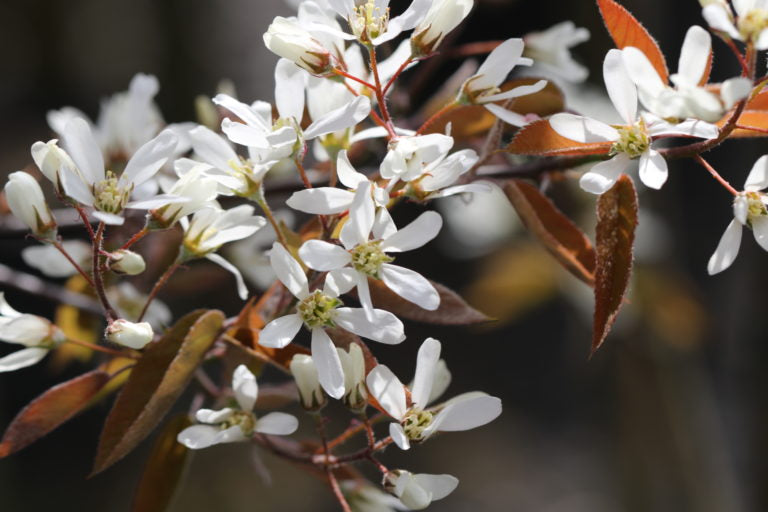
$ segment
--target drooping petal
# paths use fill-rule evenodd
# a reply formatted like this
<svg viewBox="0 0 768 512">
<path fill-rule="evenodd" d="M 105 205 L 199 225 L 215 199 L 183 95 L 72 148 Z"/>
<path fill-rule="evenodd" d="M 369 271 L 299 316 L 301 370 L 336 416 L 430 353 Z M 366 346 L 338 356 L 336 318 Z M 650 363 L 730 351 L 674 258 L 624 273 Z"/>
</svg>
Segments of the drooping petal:
<svg viewBox="0 0 768 512">
<path fill-rule="evenodd" d="M 275 242 L 270 253 L 270 259 L 271 265 L 278 278 L 295 297 L 302 299 L 309 295 L 308 283 L 306 275 L 299 264 L 281 243 Z"/>
<path fill-rule="evenodd" d="M 94 201 L 92 190 L 75 171 L 64 165 L 60 170 L 59 178 L 60 178 L 62 187 L 66 195 L 83 205 L 92 206 Z"/>
<path fill-rule="evenodd" d="M 768 188 L 768 155 L 762 155 L 755 163 L 749 173 L 744 185 L 744 190 L 751 191 L 759 191 Z"/>
<path fill-rule="evenodd" d="M 524 116 L 518 113 L 511 111 L 493 103 L 487 103 L 483 105 L 483 107 L 497 117 L 506 123 L 518 127 L 522 127 L 529 123 L 529 120 Z"/>
<path fill-rule="evenodd" d="M 32 347 L 19 350 L 0 358 L 0 372 L 8 372 L 34 365 L 45 357 L 50 350 L 38 347 Z"/>
<path fill-rule="evenodd" d="M 748 96 L 751 91 L 753 86 L 752 81 L 745 77 L 738 77 L 726 80 L 722 83 L 721 90 L 721 95 L 725 108 L 728 109 L 732 108 L 735 104 Z"/>
<path fill-rule="evenodd" d="M 418 351 L 416 369 L 413 385 L 411 391 L 411 397 L 414 405 L 423 408 L 428 404 L 434 380 L 437 364 L 440 358 L 441 346 L 440 342 L 433 338 L 427 338 L 423 343 Z"/>
<path fill-rule="evenodd" d="M 608 94 L 614 106 L 621 117 L 627 124 L 634 124 L 637 117 L 637 105 L 638 99 L 636 86 L 632 81 L 626 69 L 621 50 L 613 49 L 608 51 L 604 61 L 603 68 L 604 80 Z"/>
<path fill-rule="evenodd" d="M 371 183 L 366 183 L 360 185 L 355 193 L 354 199 L 349 211 L 349 219 L 341 229 L 340 238 L 346 249 L 350 250 L 356 246 L 367 242 L 375 219 L 375 206 L 371 194 Z"/>
<path fill-rule="evenodd" d="M 315 270 L 322 271 L 329 271 L 344 267 L 351 261 L 351 254 L 341 247 L 321 240 L 309 240 L 303 244 L 299 250 L 299 255 L 306 265 Z"/>
<path fill-rule="evenodd" d="M 270 322 L 260 331 L 258 342 L 262 346 L 274 348 L 282 348 L 288 345 L 295 337 L 301 327 L 303 322 L 298 314 L 290 314 L 275 319 Z"/>
<path fill-rule="evenodd" d="M 730 267 L 736 258 L 740 246 L 742 235 L 742 224 L 735 219 L 733 219 L 724 232 L 716 249 L 708 263 L 708 274 L 713 275 L 723 271 Z"/>
<path fill-rule="evenodd" d="M 326 332 L 320 327 L 312 328 L 311 339 L 311 345 L 312 357 L 317 368 L 319 383 L 328 395 L 333 398 L 338 399 L 342 397 L 344 393 L 344 377 L 343 370 L 339 356 L 334 344 Z"/>
<path fill-rule="evenodd" d="M 406 397 L 404 387 L 402 383 L 392 372 L 389 368 L 384 365 L 379 364 L 370 371 L 366 379 L 368 389 L 387 413 L 392 417 L 398 420 L 402 419 L 407 411 Z"/>
<path fill-rule="evenodd" d="M 378 309 L 368 312 L 361 308 L 351 308 L 343 307 L 337 309 L 336 323 L 342 328 L 360 336 L 366 338 L 386 344 L 397 344 L 401 342 L 405 339 L 403 323 L 394 315 L 390 312 Z"/>
<path fill-rule="evenodd" d="M 389 426 L 389 432 L 391 437 L 394 442 L 400 449 L 405 450 L 410 450 L 410 443 L 408 438 L 401 424 L 396 422 L 392 422 Z"/>
<path fill-rule="evenodd" d="M 349 160 L 346 149 L 339 152 L 337 160 L 337 175 L 340 182 L 349 189 L 356 190 L 361 183 L 364 183 L 369 181 L 365 175 L 355 170 Z"/>
<path fill-rule="evenodd" d="M 433 501 L 443 499 L 456 489 L 458 485 L 458 479 L 450 475 L 444 474 L 437 475 L 425 474 L 417 474 L 413 477 L 417 484 L 431 494 L 431 498 Z"/>
<path fill-rule="evenodd" d="M 370 100 L 365 96 L 358 96 L 350 103 L 342 107 L 332 111 L 313 122 L 304 132 L 304 138 L 308 140 L 345 129 L 354 126 L 367 117 L 371 109 Z"/>
<path fill-rule="evenodd" d="M 601 194 L 610 189 L 619 177 L 626 169 L 631 159 L 624 153 L 619 153 L 609 160 L 599 163 L 595 165 L 581 177 L 579 183 L 582 189 L 590 193 L 597 194 Z"/>
<path fill-rule="evenodd" d="M 388 264 L 384 264 L 381 268 L 381 278 L 387 286 L 394 292 L 407 300 L 416 304 L 424 309 L 431 311 L 436 310 L 440 304 L 440 296 L 432 284 L 420 274 L 404 267 Z"/>
<path fill-rule="evenodd" d="M 272 412 L 258 419 L 255 428 L 257 432 L 270 435 L 289 435 L 295 432 L 298 427 L 298 419 L 294 416 L 286 413 L 278 412 Z"/>
<path fill-rule="evenodd" d="M 214 424 L 218 424 L 223 422 L 233 416 L 234 409 L 227 407 L 219 410 L 203 409 L 196 410 L 195 418 L 199 423 Z"/>
<path fill-rule="evenodd" d="M 280 118 L 293 119 L 300 123 L 304 113 L 305 97 L 305 90 L 308 74 L 301 68 L 297 66 L 290 60 L 281 58 L 278 62 L 275 68 L 275 101 Z"/>
<path fill-rule="evenodd" d="M 471 84 L 472 88 L 480 90 L 486 88 L 495 87 L 501 84 L 509 73 L 515 66 L 522 55 L 524 48 L 523 40 L 519 38 L 512 38 L 505 41 L 491 52 L 481 66 L 479 67 Z"/>
<path fill-rule="evenodd" d="M 762 215 L 751 218 L 751 223 L 755 239 L 760 246 L 765 250 L 768 251 L 768 216 Z"/>
<path fill-rule="evenodd" d="M 516 87 L 510 90 L 488 96 L 482 97 L 481 102 L 485 103 L 511 99 L 536 93 L 545 88 L 548 82 L 545 80 L 540 80 L 535 83 L 530 85 L 525 85 Z"/>
<path fill-rule="evenodd" d="M 550 125 L 554 131 L 563 137 L 577 142 L 586 143 L 593 143 L 610 142 L 618 140 L 619 134 L 617 130 L 605 123 L 586 117 L 565 113 L 559 113 L 552 116 L 549 121 Z"/>
<path fill-rule="evenodd" d="M 224 94 L 218 94 L 212 99 L 213 103 L 222 107 L 228 110 L 234 114 L 247 124 L 255 127 L 259 127 L 265 130 L 271 128 L 265 122 L 264 118 L 257 113 L 254 108 L 231 97 L 231 96 Z"/>
<path fill-rule="evenodd" d="M 741 194 L 734 199 L 733 206 L 734 215 L 735 219 L 739 221 L 743 225 L 747 225 L 748 220 L 749 202 L 746 196 Z"/>
<path fill-rule="evenodd" d="M 668 171 L 667 164 L 663 156 L 657 150 L 649 149 L 641 155 L 639 163 L 639 176 L 641 181 L 650 188 L 659 190 L 666 181 L 668 177 Z"/>
<path fill-rule="evenodd" d="M 258 385 L 255 376 L 245 365 L 241 364 L 234 370 L 232 381 L 232 386 L 235 397 L 242 410 L 247 411 L 251 411 L 255 405 L 258 395 Z"/>
<path fill-rule="evenodd" d="M 711 28 L 727 33 L 732 39 L 741 40 L 741 35 L 731 20 L 729 14 L 723 6 L 714 3 L 706 6 L 702 11 L 702 15 Z"/>
<path fill-rule="evenodd" d="M 190 449 L 203 449 L 217 444 L 217 438 L 220 431 L 219 428 L 209 425 L 194 425 L 186 428 L 178 434 L 177 441 Z"/>
<path fill-rule="evenodd" d="M 386 252 L 403 252 L 412 250 L 421 247 L 433 239 L 437 236 L 443 224 L 442 217 L 436 211 L 425 211 L 412 222 L 383 240 L 380 248 Z"/>
<path fill-rule="evenodd" d="M 205 256 L 205 258 L 214 263 L 215 263 L 232 274 L 235 278 L 237 287 L 238 295 L 241 300 L 245 300 L 248 298 L 249 292 L 242 275 L 239 269 L 234 265 L 218 254 L 212 253 Z"/>
</svg>

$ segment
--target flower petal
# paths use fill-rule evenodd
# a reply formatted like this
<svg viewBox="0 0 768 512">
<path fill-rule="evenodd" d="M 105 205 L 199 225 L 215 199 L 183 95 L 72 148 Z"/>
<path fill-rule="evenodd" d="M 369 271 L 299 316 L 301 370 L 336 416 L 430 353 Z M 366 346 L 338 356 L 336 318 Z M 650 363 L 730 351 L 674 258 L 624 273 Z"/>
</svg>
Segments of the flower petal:
<svg viewBox="0 0 768 512">
<path fill-rule="evenodd" d="M 660 95 L 668 86 L 661 79 L 656 70 L 642 51 L 632 46 L 622 49 L 622 55 L 626 65 L 626 69 L 633 82 L 646 94 L 652 97 Z"/>
<path fill-rule="evenodd" d="M 638 100 L 636 87 L 626 70 L 621 50 L 613 49 L 608 51 L 604 61 L 603 68 L 604 80 L 608 94 L 615 108 L 624 121 L 628 124 L 634 124 L 637 117 L 637 104 Z"/>
<path fill-rule="evenodd" d="M 742 225 L 734 218 L 724 232 L 715 251 L 709 260 L 707 269 L 710 275 L 714 275 L 727 269 L 737 257 L 742 235 Z"/>
<path fill-rule="evenodd" d="M 154 138 L 142 145 L 130 159 L 119 179 L 119 185 L 124 186 L 132 183 L 137 186 L 143 183 L 155 175 L 173 154 L 176 148 L 179 139 L 169 130 L 165 130 Z"/>
<path fill-rule="evenodd" d="M 73 118 L 68 122 L 62 135 L 63 142 L 66 150 L 76 164 L 80 172 L 87 182 L 91 184 L 101 181 L 105 178 L 105 170 L 103 156 L 100 147 L 93 134 L 88 122 L 80 118 Z"/>
<path fill-rule="evenodd" d="M 631 159 L 624 153 L 619 153 L 609 160 L 599 163 L 595 165 L 581 177 L 579 183 L 582 189 L 590 193 L 597 194 L 601 194 L 610 189 L 619 177 L 626 169 Z"/>
<path fill-rule="evenodd" d="M 278 113 L 280 118 L 289 119 L 293 118 L 299 123 L 301 123 L 304 111 L 305 99 L 305 91 L 308 75 L 304 70 L 296 65 L 290 60 L 281 58 L 276 65 L 274 73 L 275 79 L 275 101 Z"/>
<path fill-rule="evenodd" d="M 440 303 L 440 296 L 432 284 L 425 278 L 416 272 L 406 268 L 389 264 L 384 264 L 381 268 L 381 278 L 387 286 L 391 290 L 405 299 L 416 304 L 426 310 L 433 311 L 439 307 Z"/>
<path fill-rule="evenodd" d="M 295 337 L 301 327 L 303 322 L 298 314 L 290 314 L 275 319 L 270 322 L 260 331 L 258 342 L 262 346 L 274 348 L 282 348 L 288 345 Z"/>
<path fill-rule="evenodd" d="M 0 372 L 8 372 L 34 365 L 45 357 L 50 350 L 38 347 L 30 347 L 12 353 L 0 358 Z"/>
<path fill-rule="evenodd" d="M 349 189 L 356 190 L 360 184 L 370 181 L 365 175 L 355 170 L 349 160 L 346 149 L 339 152 L 337 160 L 337 175 L 340 182 Z"/>
<path fill-rule="evenodd" d="M 271 435 L 289 435 L 293 433 L 297 430 L 299 422 L 295 416 L 286 413 L 278 412 L 273 412 L 259 418 L 254 429 L 259 433 Z"/>
<path fill-rule="evenodd" d="M 258 396 L 258 385 L 255 376 L 245 365 L 241 364 L 234 370 L 232 381 L 232 386 L 235 397 L 238 403 L 243 411 L 249 411 L 253 410 L 255 404 Z"/>
<path fill-rule="evenodd" d="M 441 345 L 439 341 L 433 338 L 427 338 L 422 344 L 418 352 L 414 382 L 411 391 L 411 397 L 414 405 L 423 408 L 428 404 L 435 376 L 437 365 L 440 358 Z"/>
<path fill-rule="evenodd" d="M 356 246 L 367 242 L 375 219 L 375 207 L 371 193 L 371 183 L 360 184 L 355 194 L 354 198 L 349 210 L 349 219 L 341 229 L 340 238 L 346 249 L 350 250 Z"/>
<path fill-rule="evenodd" d="M 190 449 L 203 449 L 217 444 L 217 438 L 220 431 L 219 428 L 209 425 L 193 425 L 182 430 L 177 436 L 177 441 Z"/>
<path fill-rule="evenodd" d="M 513 112 L 493 103 L 488 103 L 483 105 L 488 111 L 506 123 L 518 127 L 525 126 L 529 122 L 526 117 L 518 113 Z"/>
<path fill-rule="evenodd" d="M 326 332 L 320 327 L 312 328 L 311 343 L 312 358 L 317 368 L 319 383 L 327 394 L 333 398 L 338 399 L 342 397 L 345 391 L 344 384 L 344 375 L 339 356 L 334 344 Z"/>
<path fill-rule="evenodd" d="M 366 383 L 369 391 L 376 399 L 385 411 L 392 417 L 398 420 L 402 419 L 407 411 L 406 396 L 404 387 L 402 383 L 392 372 L 389 368 L 384 365 L 379 364 L 370 371 L 366 379 Z"/>
<path fill-rule="evenodd" d="M 433 423 L 435 431 L 463 431 L 473 429 L 491 422 L 501 414 L 502 410 L 501 400 L 496 397 L 478 393 L 468 393 L 457 396 L 448 403 L 445 408 L 438 412 Z"/>
<path fill-rule="evenodd" d="M 280 243 L 275 242 L 270 253 L 270 259 L 271 265 L 278 278 L 295 297 L 302 299 L 309 295 L 308 283 L 307 278 L 299 263 L 295 259 Z"/>
<path fill-rule="evenodd" d="M 214 263 L 215 263 L 232 274 L 235 278 L 239 297 L 242 301 L 248 299 L 249 292 L 242 275 L 239 269 L 234 265 L 218 254 L 212 253 L 205 256 L 205 258 Z"/>
<path fill-rule="evenodd" d="M 618 140 L 619 134 L 616 129 L 600 121 L 585 117 L 566 113 L 559 113 L 552 116 L 549 120 L 551 128 L 560 135 L 570 140 L 583 143 L 592 143 L 609 142 Z"/>
<path fill-rule="evenodd" d="M 666 181 L 668 177 L 668 171 L 667 164 L 663 156 L 656 150 L 650 149 L 641 155 L 639 163 L 639 176 L 641 181 L 650 188 L 659 190 Z"/>
<path fill-rule="evenodd" d="M 329 271 L 344 267 L 351 261 L 350 253 L 341 247 L 321 240 L 309 240 L 300 247 L 299 252 L 300 257 L 307 266 L 315 270 L 322 271 Z"/>
<path fill-rule="evenodd" d="M 764 155 L 758 159 L 753 166 L 744 184 L 744 190 L 753 191 L 757 191 L 768 188 L 768 155 Z"/>
<path fill-rule="evenodd" d="M 439 213 L 432 211 L 426 211 L 409 224 L 386 238 L 382 242 L 381 249 L 386 252 L 403 252 L 412 250 L 421 247 L 436 237 L 441 229 L 443 222 L 442 218 Z"/>
<path fill-rule="evenodd" d="M 239 162 L 239 159 L 234 150 L 226 140 L 219 135 L 204 126 L 199 126 L 189 132 L 189 136 L 192 144 L 192 148 L 196 154 L 206 162 L 221 170 L 230 170 L 230 162 Z"/>
<path fill-rule="evenodd" d="M 768 216 L 761 215 L 752 218 L 751 223 L 755 239 L 760 246 L 765 250 L 768 251 Z"/>
<path fill-rule="evenodd" d="M 702 15 L 712 29 L 718 30 L 727 33 L 732 39 L 741 40 L 741 35 L 734 25 L 729 14 L 724 7 L 715 3 L 706 6 L 702 11 Z"/>
<path fill-rule="evenodd" d="M 711 48 L 711 37 L 708 31 L 699 26 L 695 25 L 688 28 L 681 51 L 677 74 L 678 78 L 684 80 L 686 85 L 697 86 L 704 75 L 710 58 Z"/>
<path fill-rule="evenodd" d="M 361 308 L 353 308 L 343 307 L 337 309 L 336 323 L 344 329 L 365 338 L 387 344 L 398 344 L 405 339 L 403 323 L 394 315 L 390 312 L 378 309 L 368 312 Z"/>
<path fill-rule="evenodd" d="M 459 480 L 451 475 L 445 474 L 436 475 L 428 474 L 417 474 L 413 477 L 417 484 L 431 494 L 432 501 L 443 499 L 456 489 L 458 485 Z"/>
<path fill-rule="evenodd" d="M 306 189 L 293 193 L 285 203 L 290 207 L 296 210 L 312 214 L 335 214 L 343 212 L 349 209 L 352 203 L 354 197 L 354 193 L 349 191 L 331 187 L 320 187 L 318 188 Z"/>
<path fill-rule="evenodd" d="M 234 409 L 228 407 L 219 410 L 205 409 L 199 409 L 195 414 L 195 418 L 199 423 L 214 424 L 218 424 L 223 422 L 230 418 L 234 414 Z"/>
<path fill-rule="evenodd" d="M 392 422 L 389 426 L 389 432 L 391 437 L 394 442 L 400 449 L 405 450 L 410 450 L 410 443 L 408 438 L 401 424 L 396 422 Z"/>
<path fill-rule="evenodd" d="M 358 96 L 353 101 L 346 105 L 332 111 L 313 122 L 304 132 L 304 138 L 308 140 L 328 134 L 346 129 L 354 126 L 367 117 L 371 109 L 370 100 L 365 96 Z"/>
</svg>

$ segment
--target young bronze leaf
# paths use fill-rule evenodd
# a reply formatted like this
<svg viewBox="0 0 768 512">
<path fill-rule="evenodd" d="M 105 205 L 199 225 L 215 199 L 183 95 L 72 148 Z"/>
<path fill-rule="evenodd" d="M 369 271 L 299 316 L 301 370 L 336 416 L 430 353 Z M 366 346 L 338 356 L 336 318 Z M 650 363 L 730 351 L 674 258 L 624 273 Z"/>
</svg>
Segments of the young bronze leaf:
<svg viewBox="0 0 768 512">
<path fill-rule="evenodd" d="M 540 120 L 524 126 L 506 147 L 506 151 L 514 154 L 543 156 L 570 155 L 589 155 L 606 154 L 610 151 L 611 143 L 591 143 L 587 144 L 576 142 L 561 136 L 552 128 L 548 120 Z"/>
<path fill-rule="evenodd" d="M 535 186 L 520 180 L 509 180 L 504 188 L 505 192 L 524 224 L 541 242 L 556 259 L 572 274 L 590 286 L 594 284 L 596 257 L 594 249 L 588 237 L 545 196 Z"/>
<path fill-rule="evenodd" d="M 99 473 L 126 455 L 146 437 L 162 418 L 185 388 L 206 353 L 220 332 L 225 317 L 219 310 L 192 312 L 180 320 L 156 343 L 149 345 L 133 369 L 129 378 L 115 402 L 107 418 L 100 439 L 93 474 Z"/>
<path fill-rule="evenodd" d="M 592 350 L 592 354 L 599 348 L 605 339 L 621 307 L 631 273 L 635 232 L 638 221 L 637 214 L 637 196 L 632 180 L 626 175 L 622 175 L 613 187 L 599 198 L 597 208 L 597 226 L 596 231 L 597 265 L 595 277 L 595 305 Z"/>
<path fill-rule="evenodd" d="M 768 137 L 768 110 L 745 110 L 740 116 L 737 124 L 739 128 L 733 131 L 730 135 L 731 138 L 743 138 Z M 724 125 L 727 121 L 727 117 L 717 124 Z"/>
<path fill-rule="evenodd" d="M 184 414 L 172 418 L 164 427 L 155 441 L 140 481 L 133 503 L 132 512 L 165 512 L 170 505 L 184 472 L 189 455 L 189 450 L 176 440 L 178 433 L 191 424 L 188 415 Z"/>
<path fill-rule="evenodd" d="M 376 307 L 389 311 L 402 318 L 420 322 L 442 325 L 464 325 L 475 324 L 490 321 L 489 317 L 473 308 L 458 294 L 441 284 L 430 281 L 437 291 L 440 297 L 440 306 L 434 311 L 426 310 L 416 305 L 394 293 L 380 280 L 369 278 L 369 285 L 372 301 Z"/>
<path fill-rule="evenodd" d="M 33 443 L 67 421 L 86 407 L 90 401 L 104 386 L 109 380 L 109 374 L 99 370 L 95 370 L 82 375 L 53 387 L 35 399 L 22 410 L 13 420 L 6 430 L 0 443 L 0 457 L 5 457 L 22 449 Z"/>
<path fill-rule="evenodd" d="M 655 40 L 635 17 L 621 5 L 614 0 L 596 0 L 605 25 L 618 49 L 622 49 L 629 46 L 636 47 L 644 53 L 656 70 L 664 83 L 668 82 L 669 73 L 664 56 Z"/>
</svg>

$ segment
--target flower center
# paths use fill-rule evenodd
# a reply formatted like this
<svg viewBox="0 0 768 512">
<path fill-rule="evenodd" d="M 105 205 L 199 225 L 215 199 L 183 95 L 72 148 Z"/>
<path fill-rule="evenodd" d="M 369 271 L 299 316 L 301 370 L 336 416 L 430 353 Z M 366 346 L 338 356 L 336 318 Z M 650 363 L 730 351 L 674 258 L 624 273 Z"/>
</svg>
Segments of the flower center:
<svg viewBox="0 0 768 512">
<path fill-rule="evenodd" d="M 745 196 L 747 200 L 748 208 L 747 213 L 748 217 L 751 221 L 752 218 L 764 215 L 768 215 L 768 210 L 766 206 L 761 197 L 761 194 L 757 192 L 746 192 Z"/>
<path fill-rule="evenodd" d="M 118 214 L 123 210 L 129 199 L 133 189 L 133 183 L 128 187 L 122 188 L 118 186 L 118 180 L 112 171 L 107 171 L 105 179 L 93 185 L 92 191 L 94 198 L 94 208 L 107 213 Z"/>
<path fill-rule="evenodd" d="M 358 245 L 350 251 L 352 258 L 352 265 L 355 270 L 375 278 L 379 278 L 380 269 L 382 264 L 394 261 L 394 258 L 388 255 L 381 249 L 379 240 Z"/>
<path fill-rule="evenodd" d="M 414 409 L 410 411 L 402 421 L 402 425 L 407 438 L 414 441 L 420 441 L 424 439 L 424 430 L 432 424 L 433 419 L 433 415 L 430 411 Z"/>
<path fill-rule="evenodd" d="M 297 307 L 298 313 L 305 324 L 308 328 L 321 327 L 332 327 L 335 325 L 333 321 L 336 313 L 335 309 L 342 304 L 339 299 L 323 294 L 319 289 L 301 301 Z"/>
<path fill-rule="evenodd" d="M 646 128 L 644 121 L 641 120 L 635 124 L 618 128 L 619 138 L 613 145 L 611 149 L 611 154 L 622 153 L 626 153 L 629 157 L 633 159 L 637 158 L 649 149 L 651 140 Z"/>
<path fill-rule="evenodd" d="M 221 424 L 222 430 L 235 426 L 239 426 L 245 436 L 249 436 L 253 434 L 256 423 L 256 416 L 251 412 L 238 410 L 233 412 L 229 418 Z"/>
<path fill-rule="evenodd" d="M 350 25 L 355 36 L 362 42 L 369 42 L 382 34 L 386 31 L 389 19 L 389 8 L 385 8 L 382 14 L 381 8 L 375 6 L 375 0 L 368 0 L 366 3 L 354 8 Z"/>
<path fill-rule="evenodd" d="M 746 15 L 739 18 L 738 23 L 738 28 L 741 35 L 745 40 L 755 42 L 759 37 L 761 32 L 766 28 L 768 28 L 768 11 L 764 9 L 751 9 Z"/>
</svg>

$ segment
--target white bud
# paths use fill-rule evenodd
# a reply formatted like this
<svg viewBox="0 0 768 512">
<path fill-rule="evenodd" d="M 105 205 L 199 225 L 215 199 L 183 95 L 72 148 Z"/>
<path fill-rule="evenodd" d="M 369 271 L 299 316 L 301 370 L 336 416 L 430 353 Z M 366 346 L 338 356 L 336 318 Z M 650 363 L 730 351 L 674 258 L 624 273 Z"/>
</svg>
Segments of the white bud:
<svg viewBox="0 0 768 512">
<path fill-rule="evenodd" d="M 331 71 L 331 54 L 327 49 L 295 20 L 285 18 L 277 16 L 274 20 L 263 37 L 266 46 L 274 53 L 293 62 L 314 75 L 328 75 Z"/>
<path fill-rule="evenodd" d="M 363 352 L 360 346 L 355 343 L 350 344 L 348 352 L 340 348 L 337 348 L 344 375 L 344 380 L 345 392 L 343 399 L 346 406 L 353 410 L 362 410 L 367 404 L 367 389 L 365 383 L 365 362 Z"/>
<path fill-rule="evenodd" d="M 143 257 L 139 254 L 129 250 L 119 250 L 112 254 L 110 261 L 110 268 L 117 272 L 129 275 L 136 275 L 142 273 L 146 267 Z"/>
<path fill-rule="evenodd" d="M 445 36 L 463 21 L 469 13 L 473 5 L 473 0 L 435 0 L 425 16 L 415 29 L 411 38 L 412 54 L 415 58 L 432 54 L 442 42 Z"/>
<path fill-rule="evenodd" d="M 136 349 L 141 349 L 149 343 L 154 338 L 154 333 L 151 325 L 147 322 L 134 323 L 123 319 L 118 319 L 110 324 L 107 328 L 106 333 L 107 339 L 111 342 L 131 348 Z"/>
<path fill-rule="evenodd" d="M 60 183 L 59 177 L 61 168 L 65 166 L 73 170 L 77 168 L 69 155 L 57 145 L 57 139 L 52 139 L 46 143 L 39 141 L 34 143 L 31 148 L 31 154 L 35 163 L 40 170 L 54 185 L 58 192 L 64 193 Z"/>
<path fill-rule="evenodd" d="M 11 174 L 5 186 L 5 192 L 8 205 L 15 216 L 30 228 L 34 234 L 42 238 L 53 239 L 56 234 L 56 224 L 46 202 L 42 191 L 37 181 L 30 174 L 20 171 Z"/>
<path fill-rule="evenodd" d="M 326 397 L 319 383 L 317 369 L 314 362 L 310 356 L 302 354 L 297 354 L 292 359 L 290 365 L 290 370 L 295 379 L 303 407 L 308 410 L 318 410 L 324 406 L 326 402 Z"/>
</svg>

